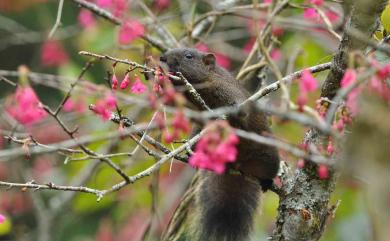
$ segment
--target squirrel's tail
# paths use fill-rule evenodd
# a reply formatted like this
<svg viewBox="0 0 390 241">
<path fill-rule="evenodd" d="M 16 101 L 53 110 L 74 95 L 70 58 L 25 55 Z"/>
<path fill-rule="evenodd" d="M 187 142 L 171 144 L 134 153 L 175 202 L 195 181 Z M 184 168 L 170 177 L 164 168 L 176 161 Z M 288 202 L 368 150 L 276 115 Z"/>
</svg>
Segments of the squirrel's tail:
<svg viewBox="0 0 390 241">
<path fill-rule="evenodd" d="M 254 216 L 257 208 L 261 191 L 260 185 L 246 179 L 242 176 L 225 174 L 226 175 L 217 175 L 213 173 L 204 171 L 198 171 L 191 184 L 174 214 L 161 241 L 248 241 L 252 229 Z"/>
<path fill-rule="evenodd" d="M 197 213 L 195 216 L 195 222 L 192 226 L 192 230 L 197 238 L 196 241 L 248 241 L 253 225 L 253 221 L 259 201 L 259 196 L 261 192 L 261 188 L 259 184 L 246 179 L 243 176 L 226 174 L 222 175 L 218 175 L 208 172 L 202 172 L 202 176 L 198 191 L 196 198 Z"/>
</svg>

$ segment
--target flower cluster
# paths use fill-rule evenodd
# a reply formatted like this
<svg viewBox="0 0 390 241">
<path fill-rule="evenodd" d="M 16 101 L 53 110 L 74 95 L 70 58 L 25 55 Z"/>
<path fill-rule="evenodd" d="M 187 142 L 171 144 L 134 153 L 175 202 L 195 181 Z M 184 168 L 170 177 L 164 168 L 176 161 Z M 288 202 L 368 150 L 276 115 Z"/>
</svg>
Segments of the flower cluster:
<svg viewBox="0 0 390 241">
<path fill-rule="evenodd" d="M 129 7 L 127 1 L 128 0 L 96 0 L 96 3 L 99 7 L 104 8 L 110 11 L 117 17 L 122 17 L 124 13 L 128 8 Z"/>
<path fill-rule="evenodd" d="M 135 20 L 127 20 L 122 24 L 120 29 L 119 32 L 118 39 L 119 43 L 124 45 L 132 42 L 136 39 L 144 35 L 145 31 L 145 28 L 139 21 Z"/>
<path fill-rule="evenodd" d="M 111 94 L 109 94 L 105 96 L 105 98 L 98 100 L 95 105 L 91 106 L 91 110 L 95 112 L 98 115 L 105 121 L 109 120 L 111 115 L 111 113 L 114 109 L 115 110 L 117 102 L 115 96 Z"/>
<path fill-rule="evenodd" d="M 315 8 L 309 7 L 310 8 L 305 8 L 303 15 L 304 18 L 308 20 L 314 20 L 318 22 L 322 21 L 319 14 Z M 333 11 L 331 10 L 325 10 L 324 13 L 330 22 L 337 22 L 339 19 L 339 15 Z M 324 5 L 324 0 L 307 0 L 306 3 L 314 5 L 318 7 L 320 7 Z"/>
<path fill-rule="evenodd" d="M 127 89 L 130 85 L 131 92 L 135 94 L 139 94 L 144 93 L 147 89 L 147 87 L 141 80 L 136 73 L 134 76 L 134 80 L 133 84 L 130 78 L 130 74 L 128 71 L 125 76 L 121 83 L 120 82 L 119 88 L 123 90 Z M 113 74 L 111 82 L 111 86 L 113 90 L 116 90 L 118 86 L 118 80 L 115 74 Z"/>
<path fill-rule="evenodd" d="M 226 121 L 219 120 L 206 125 L 207 131 L 204 135 L 199 141 L 196 145 L 195 151 L 193 155 L 189 158 L 189 164 L 194 167 L 210 170 L 218 174 L 224 173 L 227 164 L 235 161 L 238 155 L 237 146 L 239 139 L 232 129 Z"/>
<path fill-rule="evenodd" d="M 11 101 L 6 110 L 12 117 L 22 124 L 27 125 L 32 124 L 41 120 L 47 116 L 47 114 L 42 108 L 39 100 L 34 90 L 29 86 L 25 86 L 19 85 L 16 90 L 15 94 L 11 97 Z"/>
<path fill-rule="evenodd" d="M 86 9 L 82 9 L 79 14 L 78 17 L 78 21 L 81 26 L 86 29 L 88 29 L 92 28 L 96 26 L 96 21 L 94 16 L 92 12 Z"/>
<path fill-rule="evenodd" d="M 184 114 L 183 111 L 180 110 L 176 112 L 172 121 L 173 132 L 171 133 L 166 129 L 165 129 L 163 137 L 165 142 L 170 143 L 171 143 L 176 139 L 183 133 L 184 134 L 189 134 L 191 129 L 190 128 L 190 124 L 188 120 Z M 155 121 L 159 123 L 159 126 L 163 126 L 161 121 L 161 117 L 160 117 Z"/>
<path fill-rule="evenodd" d="M 382 98 L 385 100 L 390 102 L 390 86 L 388 82 L 388 78 L 390 75 L 390 64 L 389 64 L 382 66 L 378 66 L 378 70 L 376 74 L 371 78 L 370 83 L 370 89 L 375 92 Z"/>
<path fill-rule="evenodd" d="M 51 67 L 52 66 L 59 66 L 64 64 L 68 62 L 69 58 L 67 54 L 62 46 L 59 41 L 53 40 L 47 40 L 47 41 L 43 43 L 41 51 L 41 61 L 42 65 Z"/>
<path fill-rule="evenodd" d="M 2 224 L 6 219 L 4 215 L 0 214 L 0 224 Z"/>
</svg>

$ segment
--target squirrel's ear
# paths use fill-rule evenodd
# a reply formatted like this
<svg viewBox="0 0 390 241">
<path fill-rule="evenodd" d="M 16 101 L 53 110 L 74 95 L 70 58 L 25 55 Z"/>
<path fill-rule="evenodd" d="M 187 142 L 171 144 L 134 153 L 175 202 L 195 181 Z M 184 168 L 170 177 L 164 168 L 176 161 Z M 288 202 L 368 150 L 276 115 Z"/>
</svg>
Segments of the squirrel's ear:
<svg viewBox="0 0 390 241">
<path fill-rule="evenodd" d="M 211 53 L 206 53 L 205 55 L 204 53 L 203 60 L 204 64 L 206 65 L 210 65 L 214 66 L 216 61 L 215 55 Z"/>
</svg>

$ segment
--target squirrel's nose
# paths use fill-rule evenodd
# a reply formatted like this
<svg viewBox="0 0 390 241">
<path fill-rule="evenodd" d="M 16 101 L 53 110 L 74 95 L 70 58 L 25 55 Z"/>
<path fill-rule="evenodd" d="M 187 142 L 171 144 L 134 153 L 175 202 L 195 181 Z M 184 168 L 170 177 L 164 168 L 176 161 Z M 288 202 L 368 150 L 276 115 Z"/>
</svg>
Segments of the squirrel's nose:
<svg viewBox="0 0 390 241">
<path fill-rule="evenodd" d="M 162 62 L 166 62 L 167 60 L 166 56 L 162 55 L 161 57 L 160 55 L 160 61 Z"/>
</svg>

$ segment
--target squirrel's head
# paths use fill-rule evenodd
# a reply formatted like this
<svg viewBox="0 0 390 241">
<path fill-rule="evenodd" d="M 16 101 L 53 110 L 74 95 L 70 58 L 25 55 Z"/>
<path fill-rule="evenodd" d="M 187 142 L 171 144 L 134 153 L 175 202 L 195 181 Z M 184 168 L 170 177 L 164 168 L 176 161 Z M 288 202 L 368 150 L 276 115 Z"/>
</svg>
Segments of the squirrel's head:
<svg viewBox="0 0 390 241">
<path fill-rule="evenodd" d="M 191 83 L 202 83 L 208 80 L 210 74 L 214 69 L 216 65 L 215 55 L 211 53 L 204 53 L 199 51 L 195 49 L 187 48 L 178 48 L 170 50 L 163 54 L 160 58 L 160 62 L 167 64 L 170 72 L 181 72 L 187 80 Z"/>
</svg>

